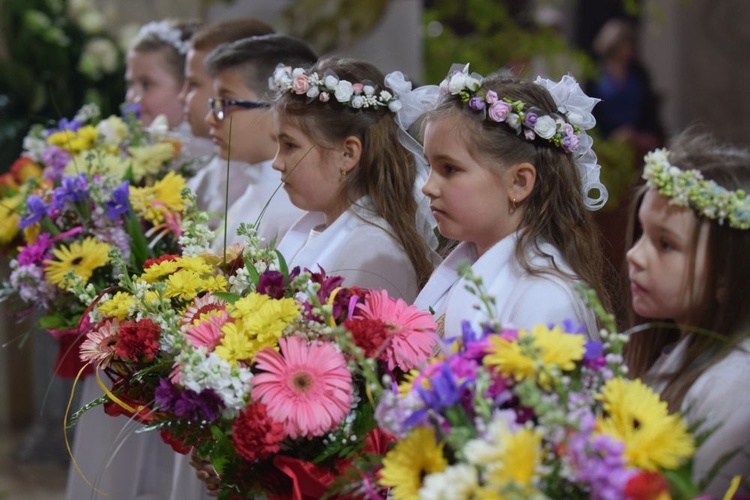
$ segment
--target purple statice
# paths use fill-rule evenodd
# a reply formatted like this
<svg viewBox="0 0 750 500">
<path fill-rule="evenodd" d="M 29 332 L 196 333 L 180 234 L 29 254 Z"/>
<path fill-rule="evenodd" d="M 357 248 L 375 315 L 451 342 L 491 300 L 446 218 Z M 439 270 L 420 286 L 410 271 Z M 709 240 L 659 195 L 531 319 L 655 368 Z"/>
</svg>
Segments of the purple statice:
<svg viewBox="0 0 750 500">
<path fill-rule="evenodd" d="M 48 146 L 42 154 L 42 160 L 45 165 L 43 176 L 48 180 L 54 183 L 60 182 L 64 174 L 65 168 L 72 159 L 72 155 L 67 151 L 56 146 Z"/>
<path fill-rule="evenodd" d="M 176 387 L 166 378 L 162 378 L 155 392 L 155 401 L 162 410 L 173 413 L 176 417 L 196 422 L 203 421 L 211 422 L 216 420 L 225 406 L 218 394 L 212 389 L 205 389 L 198 393 L 189 389 L 181 390 Z"/>
<path fill-rule="evenodd" d="M 109 244 L 117 248 L 126 262 L 129 259 L 131 254 L 131 238 L 127 231 L 120 225 L 116 226 L 106 225 L 103 227 L 95 229 L 92 233 L 99 240 Z M 97 226 L 101 226 L 100 224 L 96 224 Z"/>
<path fill-rule="evenodd" d="M 580 430 L 570 434 L 567 444 L 567 457 L 572 468 L 575 481 L 587 484 L 590 488 L 590 498 L 596 500 L 613 500 L 622 498 L 625 486 L 634 472 L 627 469 L 627 463 L 623 455 L 625 448 L 624 444 L 606 435 L 594 435 L 595 417 L 588 411 L 584 411 L 579 414 Z"/>
<path fill-rule="evenodd" d="M 42 265 L 43 260 L 51 258 L 51 257 L 48 251 L 50 248 L 50 237 L 49 233 L 41 233 L 34 242 L 27 245 L 21 250 L 16 259 L 20 266 L 37 265 Z"/>
<path fill-rule="evenodd" d="M 110 219 L 115 220 L 128 213 L 130 208 L 129 201 L 129 182 L 125 180 L 122 184 L 112 191 L 110 199 L 105 202 L 106 216 Z"/>
<path fill-rule="evenodd" d="M 19 228 L 23 229 L 36 223 L 42 220 L 42 218 L 46 215 L 48 207 L 46 203 L 37 195 L 31 195 L 27 198 L 26 207 L 26 214 L 19 220 L 18 225 Z"/>
</svg>

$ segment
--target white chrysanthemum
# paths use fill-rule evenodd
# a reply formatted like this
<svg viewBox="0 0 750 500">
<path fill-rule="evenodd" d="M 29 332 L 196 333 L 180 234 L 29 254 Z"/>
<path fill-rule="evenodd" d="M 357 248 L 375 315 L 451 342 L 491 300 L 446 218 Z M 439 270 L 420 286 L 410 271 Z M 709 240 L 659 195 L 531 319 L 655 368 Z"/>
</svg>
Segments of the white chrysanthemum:
<svg viewBox="0 0 750 500">
<path fill-rule="evenodd" d="M 487 432 L 485 437 L 472 440 L 466 443 L 463 450 L 464 455 L 469 463 L 480 465 L 486 465 L 495 463 L 504 458 L 503 452 L 504 448 L 502 444 L 506 436 L 514 431 L 518 426 L 515 422 L 515 416 L 513 412 L 501 411 L 495 414 L 492 421 L 488 425 Z"/>
<path fill-rule="evenodd" d="M 422 487 L 419 491 L 419 498 L 425 500 L 449 500 L 465 498 L 472 498 L 474 492 L 478 487 L 478 472 L 474 466 L 467 464 L 456 464 L 447 468 L 442 472 L 430 474 L 425 476 Z"/>
</svg>

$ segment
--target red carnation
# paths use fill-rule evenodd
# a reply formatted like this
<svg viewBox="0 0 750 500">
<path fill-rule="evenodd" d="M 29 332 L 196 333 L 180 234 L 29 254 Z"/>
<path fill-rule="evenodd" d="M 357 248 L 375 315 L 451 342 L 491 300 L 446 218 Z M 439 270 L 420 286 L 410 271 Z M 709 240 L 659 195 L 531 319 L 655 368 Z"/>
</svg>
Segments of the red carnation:
<svg viewBox="0 0 750 500">
<path fill-rule="evenodd" d="M 352 318 L 344 321 L 344 327 L 352 333 L 355 344 L 363 350 L 366 357 L 372 358 L 380 355 L 381 347 L 390 335 L 386 323 L 379 319 L 363 318 Z"/>
<path fill-rule="evenodd" d="M 624 490 L 624 495 L 631 500 L 654 500 L 658 498 L 663 494 L 669 492 L 668 484 L 663 475 L 656 472 L 640 471 L 629 479 Z"/>
<path fill-rule="evenodd" d="M 266 406 L 262 403 L 253 403 L 245 408 L 234 422 L 232 440 L 239 455 L 251 462 L 264 459 L 279 451 L 279 443 L 285 436 L 282 424 L 271 419 L 267 414 Z"/>
<path fill-rule="evenodd" d="M 115 346 L 115 350 L 117 354 L 121 359 L 129 361 L 152 361 L 160 349 L 159 339 L 161 331 L 160 327 L 155 323 L 149 319 L 144 319 L 139 321 L 126 321 L 120 324 L 119 333 L 119 337 Z"/>
<path fill-rule="evenodd" d="M 165 254 L 156 258 L 148 259 L 144 262 L 143 269 L 145 270 L 154 265 L 157 265 L 163 262 L 168 261 L 176 260 L 181 256 L 173 254 Z"/>
</svg>

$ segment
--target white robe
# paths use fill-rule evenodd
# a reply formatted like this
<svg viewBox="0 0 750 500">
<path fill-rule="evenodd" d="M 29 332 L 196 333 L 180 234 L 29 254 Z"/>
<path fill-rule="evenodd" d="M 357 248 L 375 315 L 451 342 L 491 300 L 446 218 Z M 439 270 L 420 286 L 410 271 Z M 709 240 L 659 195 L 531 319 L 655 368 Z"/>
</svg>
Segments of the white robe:
<svg viewBox="0 0 750 500">
<path fill-rule="evenodd" d="M 738 449 L 738 453 L 722 467 L 716 477 L 702 493 L 715 498 L 723 498 L 733 476 L 740 475 L 746 479 L 750 474 L 750 392 L 743 386 L 750 378 L 750 340 L 746 340 L 733 352 L 703 373 L 686 392 L 681 408 L 689 424 L 701 423 L 701 431 L 719 426 L 696 452 L 693 465 L 693 481 L 700 481 L 720 458 L 728 452 Z M 658 375 L 670 373 L 677 369 L 685 354 L 687 343 L 684 339 L 665 350 L 643 380 L 660 393 L 667 383 L 659 379 Z M 750 493 L 744 481 L 738 493 Z"/>
<path fill-rule="evenodd" d="M 539 324 L 559 323 L 566 319 L 585 325 L 589 337 L 598 339 L 598 331 L 594 315 L 574 288 L 573 282 L 560 276 L 547 273 L 533 277 L 522 268 L 515 255 L 516 237 L 515 233 L 504 238 L 478 258 L 476 248 L 473 244 L 465 242 L 460 244 L 434 272 L 416 300 L 414 305 L 423 310 L 432 310 L 438 319 L 444 314 L 444 335 L 448 338 L 460 336 L 462 331 L 461 325 L 463 320 L 468 320 L 476 331 L 480 331 L 482 322 L 493 319 L 508 327 L 529 328 Z M 470 262 L 474 275 L 482 278 L 484 288 L 487 294 L 495 299 L 494 318 L 488 318 L 479 298 L 465 288 L 466 281 L 459 275 L 458 267 L 463 262 Z M 541 250 L 553 256 L 560 269 L 570 272 L 557 250 L 551 244 L 541 243 Z M 527 257 L 534 268 L 552 268 L 547 258 L 532 254 L 529 248 Z"/>
<path fill-rule="evenodd" d="M 252 181 L 254 175 L 248 163 L 233 161 L 229 162 L 229 188 L 227 192 L 227 161 L 215 155 L 206 165 L 199 169 L 195 176 L 188 180 L 187 185 L 197 195 L 197 205 L 200 210 L 209 212 L 211 217 L 209 225 L 212 229 L 216 229 L 223 219 L 227 200 L 229 207 L 243 195 L 247 187 Z"/>
<path fill-rule="evenodd" d="M 226 222 L 227 232 L 227 246 L 237 243 L 242 243 L 243 239 L 237 236 L 236 232 L 241 223 L 255 223 L 267 204 L 259 225 L 257 234 L 268 242 L 275 240 L 278 243 L 293 223 L 303 215 L 304 211 L 294 206 L 281 185 L 280 174 L 271 167 L 272 159 L 258 164 L 245 166 L 244 192 L 229 208 Z M 224 247 L 224 224 L 216 230 L 216 236 L 211 248 L 218 252 Z"/>
<path fill-rule="evenodd" d="M 394 237 L 391 229 L 384 219 L 357 205 L 367 205 L 367 198 L 362 198 L 341 215 L 328 227 L 323 229 L 324 215 L 318 212 L 308 212 L 292 226 L 278 246 L 291 270 L 295 265 L 317 272 L 319 264 L 328 275 L 339 275 L 345 277 L 344 285 L 387 290 L 391 296 L 411 302 L 416 296 L 418 285 L 416 273 L 406 253 Z"/>
</svg>

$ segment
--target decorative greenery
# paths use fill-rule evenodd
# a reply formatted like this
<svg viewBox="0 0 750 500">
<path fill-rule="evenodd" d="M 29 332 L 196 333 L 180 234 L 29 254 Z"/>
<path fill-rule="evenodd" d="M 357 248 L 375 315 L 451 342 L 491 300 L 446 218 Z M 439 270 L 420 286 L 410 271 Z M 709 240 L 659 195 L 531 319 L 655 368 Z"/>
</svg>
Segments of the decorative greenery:
<svg viewBox="0 0 750 500">
<path fill-rule="evenodd" d="M 98 103 L 104 116 L 115 113 L 124 96 L 123 52 L 103 30 L 104 19 L 91 2 L 62 0 L 1 0 L 0 5 L 0 130 L 0 164 L 4 170 L 20 155 L 22 139 L 32 124 L 73 115 L 85 103 Z"/>
</svg>

